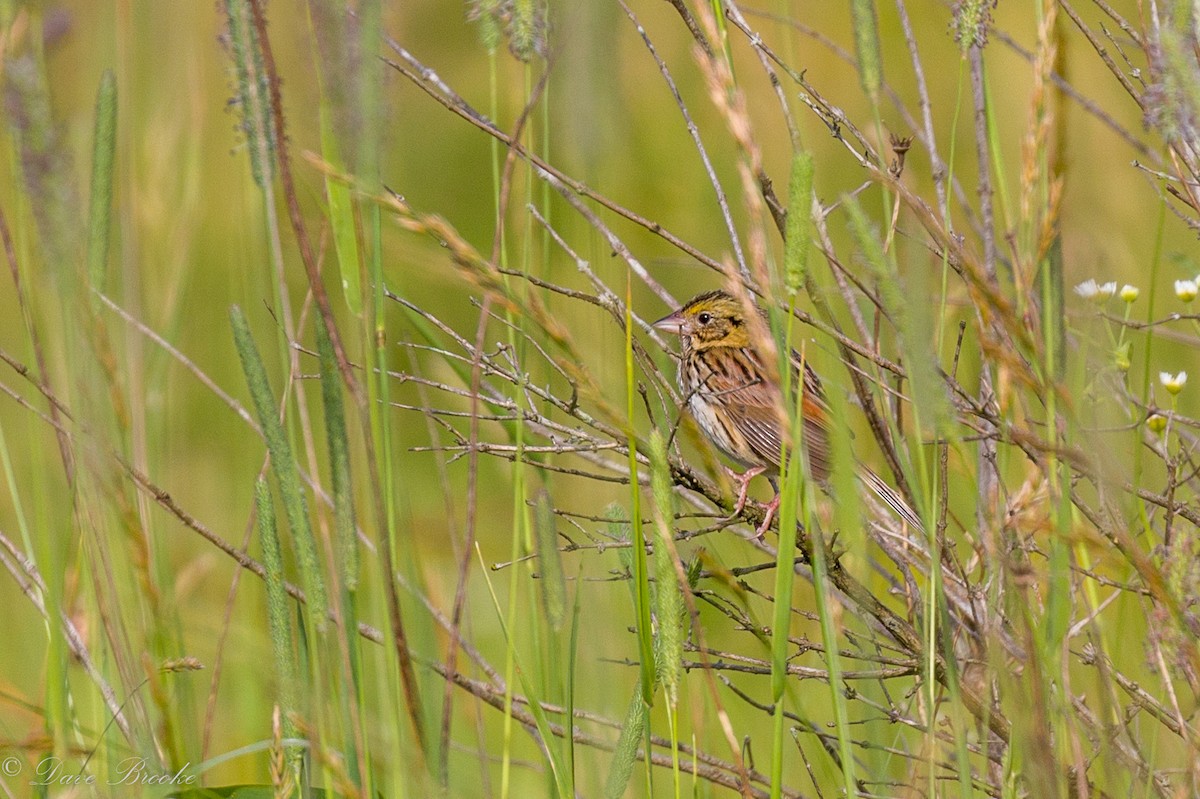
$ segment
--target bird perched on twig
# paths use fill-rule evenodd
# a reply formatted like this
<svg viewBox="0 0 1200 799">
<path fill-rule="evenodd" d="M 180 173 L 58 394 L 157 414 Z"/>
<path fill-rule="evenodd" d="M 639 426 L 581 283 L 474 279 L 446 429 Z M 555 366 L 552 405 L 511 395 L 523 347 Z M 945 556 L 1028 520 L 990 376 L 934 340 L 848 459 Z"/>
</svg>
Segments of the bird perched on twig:
<svg viewBox="0 0 1200 799">
<path fill-rule="evenodd" d="M 733 516 L 739 515 L 745 505 L 750 482 L 758 475 L 766 475 L 776 492 L 756 533 L 761 539 L 772 522 L 780 501 L 778 479 L 786 435 L 781 387 L 772 378 L 752 340 L 751 331 L 741 303 L 727 292 L 718 290 L 698 295 L 676 311 L 654 323 L 655 328 L 679 334 L 681 345 L 679 380 L 687 405 L 704 434 L 724 453 L 748 469 L 739 475 L 729 470 L 738 490 Z M 796 386 L 803 371 L 801 410 L 803 425 L 802 441 L 811 477 L 825 488 L 831 469 L 828 432 L 829 414 L 820 379 L 795 351 L 791 352 L 792 384 Z M 858 464 L 858 476 L 908 524 L 921 528 L 919 517 L 896 491 L 865 465 Z"/>
</svg>

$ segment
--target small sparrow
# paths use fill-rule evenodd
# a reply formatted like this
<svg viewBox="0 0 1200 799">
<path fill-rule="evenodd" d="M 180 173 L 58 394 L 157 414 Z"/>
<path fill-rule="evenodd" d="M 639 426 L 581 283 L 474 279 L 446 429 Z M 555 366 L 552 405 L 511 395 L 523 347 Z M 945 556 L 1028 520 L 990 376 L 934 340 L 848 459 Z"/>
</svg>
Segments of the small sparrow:
<svg viewBox="0 0 1200 799">
<path fill-rule="evenodd" d="M 700 294 L 676 311 L 654 323 L 655 328 L 679 334 L 681 343 L 680 386 L 692 415 L 704 433 L 722 452 L 748 469 L 739 475 L 729 470 L 738 490 L 733 516 L 739 514 L 746 504 L 749 484 L 758 475 L 766 475 L 776 492 L 756 533 L 760 540 L 770 526 L 780 502 L 778 479 L 785 436 L 779 409 L 784 407 L 781 387 L 769 377 L 762 358 L 754 347 L 742 304 L 728 293 L 719 290 Z M 802 441 L 811 476 L 824 488 L 830 475 L 829 414 L 820 379 L 813 369 L 793 351 L 791 357 L 793 386 L 804 369 L 801 408 L 804 423 Z M 901 496 L 865 465 L 859 464 L 859 477 L 908 523 L 920 529 L 919 517 Z"/>
</svg>

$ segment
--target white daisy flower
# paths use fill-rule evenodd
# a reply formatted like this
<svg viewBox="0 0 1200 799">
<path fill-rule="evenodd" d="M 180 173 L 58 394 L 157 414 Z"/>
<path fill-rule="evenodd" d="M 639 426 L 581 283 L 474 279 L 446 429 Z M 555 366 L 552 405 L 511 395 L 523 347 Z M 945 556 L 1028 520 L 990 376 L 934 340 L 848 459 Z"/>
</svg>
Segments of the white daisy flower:
<svg viewBox="0 0 1200 799">
<path fill-rule="evenodd" d="M 1161 383 L 1168 393 L 1175 395 L 1180 393 L 1187 381 L 1187 373 L 1181 370 L 1178 374 L 1174 375 L 1168 372 L 1161 372 L 1159 377 Z"/>
</svg>

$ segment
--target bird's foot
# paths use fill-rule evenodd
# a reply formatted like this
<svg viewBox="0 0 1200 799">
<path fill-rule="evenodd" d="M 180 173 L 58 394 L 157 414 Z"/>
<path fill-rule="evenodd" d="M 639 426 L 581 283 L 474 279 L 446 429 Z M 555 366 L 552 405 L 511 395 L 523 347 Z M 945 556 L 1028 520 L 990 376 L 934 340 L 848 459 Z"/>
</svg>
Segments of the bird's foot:
<svg viewBox="0 0 1200 799">
<path fill-rule="evenodd" d="M 745 507 L 748 495 L 749 485 L 753 478 L 765 472 L 765 467 L 757 466 L 749 469 L 740 475 L 727 467 L 725 469 L 732 482 L 739 488 L 734 508 L 727 520 L 732 520 L 738 517 Z"/>
<path fill-rule="evenodd" d="M 765 533 L 769 529 L 779 507 L 781 499 L 781 495 L 777 493 L 771 501 L 765 508 L 763 521 L 756 530 L 756 539 L 762 542 L 765 538 Z"/>
</svg>

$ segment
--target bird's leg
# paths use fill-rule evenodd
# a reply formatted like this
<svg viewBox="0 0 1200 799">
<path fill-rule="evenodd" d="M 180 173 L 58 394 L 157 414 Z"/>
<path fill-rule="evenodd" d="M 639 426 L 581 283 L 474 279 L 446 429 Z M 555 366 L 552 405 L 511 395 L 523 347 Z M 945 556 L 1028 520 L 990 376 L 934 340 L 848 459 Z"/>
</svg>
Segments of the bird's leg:
<svg viewBox="0 0 1200 799">
<path fill-rule="evenodd" d="M 746 504 L 748 495 L 749 485 L 753 478 L 765 472 L 765 467 L 757 466 L 739 474 L 725 466 L 726 473 L 739 489 L 734 508 L 729 518 L 734 518 L 740 515 Z"/>
<path fill-rule="evenodd" d="M 779 507 L 781 499 L 780 493 L 776 492 L 775 496 L 765 508 L 763 521 L 756 531 L 756 538 L 761 541 L 765 539 L 765 534 L 769 528 Z"/>
</svg>

